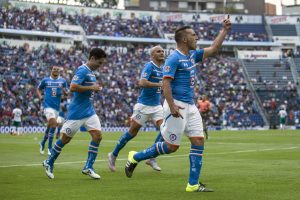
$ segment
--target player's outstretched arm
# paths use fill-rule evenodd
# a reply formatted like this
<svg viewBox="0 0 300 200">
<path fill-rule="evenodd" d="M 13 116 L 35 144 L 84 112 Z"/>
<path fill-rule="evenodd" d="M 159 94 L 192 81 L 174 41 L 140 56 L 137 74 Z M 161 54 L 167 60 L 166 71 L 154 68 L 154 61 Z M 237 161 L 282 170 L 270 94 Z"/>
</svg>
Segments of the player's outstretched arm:
<svg viewBox="0 0 300 200">
<path fill-rule="evenodd" d="M 70 91 L 73 92 L 82 92 L 89 91 L 93 91 L 97 92 L 101 90 L 101 86 L 99 84 L 95 84 L 88 86 L 84 86 L 76 84 L 71 84 L 70 87 Z"/>
<path fill-rule="evenodd" d="M 162 83 L 157 83 L 151 82 L 146 79 L 143 78 L 139 80 L 139 87 L 149 88 L 156 87 L 162 87 Z"/>
<path fill-rule="evenodd" d="M 228 31 L 229 31 L 231 27 L 231 23 L 228 14 L 228 18 L 223 21 L 223 27 L 220 31 L 218 35 L 215 39 L 211 46 L 206 48 L 204 48 L 204 53 L 203 58 L 206 58 L 211 56 L 217 53 L 218 51 L 221 47 L 224 40 L 226 36 Z"/>
</svg>

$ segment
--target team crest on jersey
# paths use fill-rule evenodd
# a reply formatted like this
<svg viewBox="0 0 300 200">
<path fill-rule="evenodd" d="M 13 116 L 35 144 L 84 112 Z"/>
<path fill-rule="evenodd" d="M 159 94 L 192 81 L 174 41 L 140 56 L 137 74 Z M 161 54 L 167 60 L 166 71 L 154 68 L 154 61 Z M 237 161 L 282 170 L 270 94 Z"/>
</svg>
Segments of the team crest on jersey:
<svg viewBox="0 0 300 200">
<path fill-rule="evenodd" d="M 75 75 L 72 80 L 75 81 L 76 81 L 80 78 L 76 75 Z"/>
<path fill-rule="evenodd" d="M 67 134 L 71 134 L 71 132 L 72 132 L 70 128 L 66 128 L 66 132 Z"/>
<path fill-rule="evenodd" d="M 172 142 L 176 140 L 177 138 L 178 137 L 174 134 L 170 134 L 169 138 Z"/>
<path fill-rule="evenodd" d="M 140 118 L 141 120 L 141 115 L 139 114 L 137 114 L 135 118 L 139 120 Z"/>
<path fill-rule="evenodd" d="M 194 59 L 190 59 L 193 65 L 195 64 L 195 60 Z"/>
<path fill-rule="evenodd" d="M 165 72 L 170 72 L 170 66 L 165 66 L 164 69 Z"/>
<path fill-rule="evenodd" d="M 144 72 L 142 76 L 145 77 L 147 76 L 147 72 Z"/>
</svg>

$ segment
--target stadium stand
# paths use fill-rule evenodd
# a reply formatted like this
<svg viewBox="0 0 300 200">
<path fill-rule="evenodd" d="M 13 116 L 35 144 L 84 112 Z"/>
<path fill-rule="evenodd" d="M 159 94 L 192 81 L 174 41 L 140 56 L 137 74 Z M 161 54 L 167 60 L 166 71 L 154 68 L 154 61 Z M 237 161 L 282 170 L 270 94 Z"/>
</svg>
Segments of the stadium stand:
<svg viewBox="0 0 300 200">
<path fill-rule="evenodd" d="M 40 9 L 36 5 L 25 8 L 10 6 L 0 8 L 0 54 L 1 58 L 0 63 L 0 117 L 1 125 L 8 126 L 11 122 L 11 112 L 17 100 L 21 102 L 24 113 L 23 126 L 42 126 L 44 122 L 41 111 L 41 104 L 35 94 L 35 88 L 38 83 L 48 72 L 48 68 L 54 64 L 63 67 L 63 75 L 69 82 L 74 69 L 88 59 L 86 54 L 92 46 L 101 46 L 109 55 L 109 60 L 96 76 L 104 89 L 95 98 L 95 107 L 101 119 L 103 127 L 122 127 L 127 125 L 138 95 L 137 83 L 140 71 L 144 63 L 149 59 L 148 48 L 154 44 L 161 43 L 168 53 L 174 49 L 174 45 L 170 39 L 176 29 L 187 24 L 193 27 L 199 36 L 201 47 L 206 45 L 215 38 L 221 25 L 215 20 L 218 16 L 208 16 L 210 20 L 204 21 L 199 19 L 185 20 L 171 20 L 163 14 L 159 17 L 145 16 L 134 13 L 127 14 L 122 11 L 113 14 L 109 11 L 94 15 L 87 13 L 69 12 L 55 4 L 55 9 Z M 212 103 L 212 112 L 209 120 L 211 126 L 247 128 L 267 125 L 277 113 L 280 106 L 285 105 L 290 116 L 289 124 L 293 124 L 300 112 L 299 91 L 300 87 L 295 80 L 295 75 L 291 68 L 293 63 L 288 61 L 289 54 L 285 53 L 278 59 L 262 59 L 254 57 L 240 61 L 235 51 L 251 49 L 257 51 L 280 51 L 281 42 L 285 39 L 279 36 L 290 37 L 294 41 L 297 34 L 296 24 L 275 24 L 273 18 L 268 18 L 267 25 L 260 20 L 261 16 L 252 16 L 249 21 L 238 16 L 233 23 L 232 29 L 227 38 L 228 46 L 225 45 L 223 55 L 206 60 L 202 66 L 198 66 L 200 71 L 195 92 L 197 97 L 206 93 Z M 294 49 L 294 60 L 296 71 L 300 72 L 299 47 Z M 279 38 L 273 38 L 276 42 L 270 41 L 271 35 Z M 69 27 L 75 28 L 66 32 Z M 271 31 L 267 30 L 269 26 Z"/>
</svg>

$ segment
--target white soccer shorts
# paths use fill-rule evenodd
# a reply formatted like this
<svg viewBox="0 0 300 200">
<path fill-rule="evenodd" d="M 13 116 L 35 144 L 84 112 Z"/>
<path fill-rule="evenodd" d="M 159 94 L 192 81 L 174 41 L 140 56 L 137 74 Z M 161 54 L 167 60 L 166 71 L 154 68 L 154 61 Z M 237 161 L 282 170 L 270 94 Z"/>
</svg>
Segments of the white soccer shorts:
<svg viewBox="0 0 300 200">
<path fill-rule="evenodd" d="M 58 112 L 58 111 L 52 108 L 45 108 L 44 110 L 44 114 L 46 117 L 47 121 L 48 121 L 53 118 L 56 119 L 57 119 L 59 113 Z"/>
<path fill-rule="evenodd" d="M 58 116 L 57 119 L 57 123 L 59 124 L 63 124 L 65 121 L 64 117 Z"/>
<path fill-rule="evenodd" d="M 165 141 L 171 144 L 180 146 L 180 144 L 183 133 L 189 138 L 194 137 L 204 137 L 202 119 L 198 109 L 197 108 L 193 103 L 193 105 L 182 102 L 183 101 L 174 100 L 174 103 L 179 106 L 185 108 L 180 110 L 180 114 L 183 116 L 183 120 L 181 117 L 177 118 L 173 117 L 171 114 L 169 106 L 167 102 L 168 101 L 165 101 L 163 106 L 164 112 L 164 120 L 160 128 L 163 137 Z"/>
<path fill-rule="evenodd" d="M 61 130 L 61 133 L 65 133 L 67 136 L 72 137 L 77 133 L 81 126 L 83 126 L 89 131 L 93 130 L 97 130 L 101 131 L 101 125 L 99 117 L 95 114 L 90 117 L 78 120 L 66 120 Z"/>
<path fill-rule="evenodd" d="M 140 103 L 136 103 L 138 104 L 135 104 L 133 113 L 131 117 L 131 119 L 135 121 L 142 126 L 145 126 L 145 124 L 148 120 L 152 120 L 155 125 L 156 125 L 156 122 L 163 119 L 163 109 L 161 105 L 155 106 L 150 106 L 144 105 Z"/>
</svg>

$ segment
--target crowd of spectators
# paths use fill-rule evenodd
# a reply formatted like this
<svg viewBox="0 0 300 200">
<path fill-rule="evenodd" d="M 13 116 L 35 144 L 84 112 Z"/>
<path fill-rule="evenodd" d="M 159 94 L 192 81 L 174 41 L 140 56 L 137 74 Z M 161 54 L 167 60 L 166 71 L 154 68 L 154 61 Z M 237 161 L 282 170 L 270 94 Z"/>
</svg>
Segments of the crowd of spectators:
<svg viewBox="0 0 300 200">
<path fill-rule="evenodd" d="M 72 48 L 68 50 L 56 49 L 51 46 L 43 46 L 36 49 L 30 49 L 28 45 L 21 47 L 11 47 L 4 43 L 0 45 L 0 54 L 2 58 L 0 62 L 1 81 L 0 86 L 0 117 L 1 125 L 9 125 L 11 121 L 11 113 L 17 101 L 21 102 L 21 108 L 23 111 L 23 125 L 43 125 L 45 121 L 41 109 L 42 102 L 39 101 L 36 94 L 36 88 L 40 80 L 44 77 L 50 75 L 50 66 L 57 65 L 63 68 L 62 76 L 67 79 L 69 84 L 75 69 L 87 60 L 88 49 L 76 50 Z M 108 62 L 96 74 L 98 82 L 103 86 L 103 90 L 95 95 L 95 108 L 101 119 L 103 127 L 124 126 L 128 125 L 132 110 L 139 94 L 138 81 L 142 67 L 149 59 L 149 53 L 146 46 L 139 46 L 128 45 L 125 47 L 112 48 L 110 45 L 105 48 L 108 53 Z M 212 125 L 243 126 L 249 125 L 253 126 L 262 124 L 251 118 L 251 114 L 257 114 L 252 97 L 248 90 L 246 89 L 244 80 L 236 63 L 225 57 L 219 57 L 210 59 L 204 62 L 204 66 L 200 70 L 196 90 L 196 98 L 203 94 L 208 94 L 213 104 L 211 123 Z"/>
<path fill-rule="evenodd" d="M 123 19 L 121 12 L 116 19 L 112 18 L 109 13 L 103 14 L 103 15 L 91 16 L 86 13 L 77 13 L 73 15 L 67 14 L 59 7 L 55 12 L 48 10 L 45 11 L 39 10 L 34 6 L 32 8 L 23 10 L 14 7 L 8 8 L 0 7 L 0 28 L 43 31 L 54 32 L 59 32 L 59 24 L 72 25 L 78 25 L 82 27 L 87 35 L 98 35 L 118 37 L 132 37 L 155 38 L 160 38 L 164 37 L 164 34 L 173 34 L 177 28 L 185 24 L 184 22 L 178 22 L 154 20 L 150 17 L 145 17 L 141 19 L 136 18 L 134 13 L 132 14 L 131 19 Z M 228 34 L 226 40 L 231 41 L 267 41 L 268 39 L 266 32 L 251 32 L 251 28 L 245 31 L 246 25 L 240 24 L 234 24 L 232 28 L 241 26 L 245 27 L 241 29 L 236 29 Z M 213 40 L 219 32 L 220 24 L 209 22 L 204 23 L 192 22 L 188 24 L 193 27 L 201 40 Z"/>
<path fill-rule="evenodd" d="M 246 82 L 242 73 L 242 70 L 238 63 L 229 57 L 221 56 L 210 58 L 211 59 L 206 59 L 202 66 L 199 66 L 200 74 L 199 72 L 200 77 L 198 83 L 201 86 L 196 90 L 200 93 L 196 95 L 207 94 L 212 104 L 212 111 L 210 119 L 210 124 L 221 124 L 225 126 L 238 127 L 246 127 L 263 126 L 264 124 L 263 120 L 258 111 L 256 103 L 250 91 L 247 89 Z"/>
</svg>

